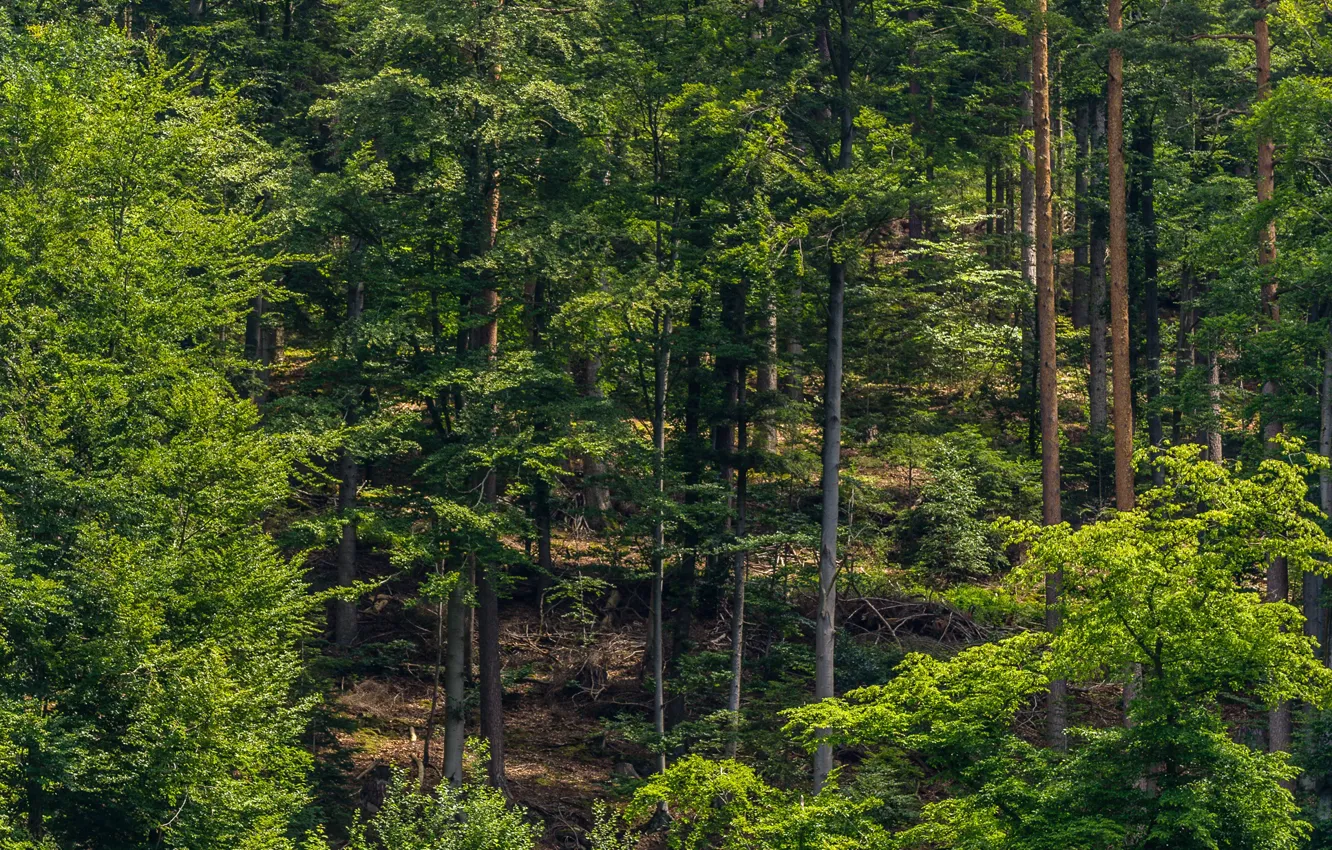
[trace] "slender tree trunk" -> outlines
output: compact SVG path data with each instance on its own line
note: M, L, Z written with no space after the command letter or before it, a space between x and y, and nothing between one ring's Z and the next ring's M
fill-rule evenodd
M778 318L775 294L772 285L768 284L763 287L761 324L763 352L757 367L757 391L762 394L761 404L770 405L774 403L778 389ZM775 419L769 412L764 417L757 431L756 447L761 451L771 452L776 450L778 435Z
M1188 371L1195 358L1191 336L1196 328L1196 311L1194 305L1194 283L1192 270L1186 263L1180 269L1180 290L1176 345L1176 355L1174 372L1175 396L1174 409L1172 417L1172 444L1177 446L1183 443L1183 394L1188 375Z
M502 679L502 663L500 659L498 597L490 568L484 567L478 571L478 607L477 614L479 683L481 730L489 745L488 777L492 785L507 794L507 785L505 773L505 732Z
M1036 186L1034 149L1024 141L1021 149L1020 199L1021 207L1021 260L1023 279L1031 293L1035 293L1037 285L1036 252ZM1033 309L1031 316L1022 316L1022 387L1019 392L1020 403L1028 422L1028 453L1035 457L1039 427L1037 419L1039 359L1038 322L1035 314L1039 311ZM1032 80L1030 63L1024 62L1021 68L1021 80L1027 84L1022 95L1021 126L1024 140L1034 131ZM1036 300L1034 296L1026 304L1035 304Z
M435 637L436 651L432 674L432 683L430 705L425 731L422 755L422 780L421 791L425 793L425 774L431 764L431 750L434 737L441 682L441 674L444 662L445 644L445 603L441 601L436 604L436 633Z
M1089 384L1090 426L1093 433L1099 436L1106 432L1108 421L1107 328L1108 320L1106 274L1107 230L1107 219L1098 207L1091 217L1090 232L1090 296L1089 319L1090 341L1090 377ZM1105 138L1105 110L1103 104L1097 103L1094 107L1093 133L1095 137L1093 148L1099 149ZM1100 185L1103 177L1101 169L1093 166L1090 173L1089 188ZM1098 440L1098 470L1102 468L1099 450L1102 443Z
M505 768L505 727L503 703L502 668L499 639L500 626L497 590L493 570L498 568L484 563L477 572L477 609L476 614L481 731L489 745L488 777L492 785L507 795ZM484 320L474 329L472 348L485 354L489 361L494 362L498 347L498 318L499 296L491 281L486 279L478 296L471 301L475 314ZM500 199L500 172L490 168L484 191L484 253L494 248L498 231ZM498 474L494 469L486 471L481 490L484 501L493 506L498 499Z
M463 751L465 744L465 714L464 691L468 646L466 631L466 583L461 574L448 595L446 621L445 701L445 741L443 777L453 787L461 786L463 779Z
M666 730L665 719L666 702L664 685L665 663L663 612L664 582L664 506L659 505L653 534L652 645L652 658L654 685L653 708L654 727L659 740L664 739ZM656 326L653 436L655 485L659 499L664 499L665 485L665 423L670 357L671 318L668 310L659 310L653 322ZM658 754L658 771L666 771L666 754L664 749Z
M1076 107L1074 126L1076 157L1074 168L1074 232L1073 269L1071 286L1072 320L1075 329L1088 327L1090 318L1088 197L1090 183L1087 168L1090 152L1090 126L1091 104L1083 100Z
M1276 257L1275 219L1269 219L1260 233L1259 264L1265 271L1261 286L1261 307L1268 327L1275 326L1280 319L1276 278L1270 268ZM1267 0L1256 0L1255 7L1259 14L1254 23L1254 32L1257 72L1257 101L1265 100L1270 94L1271 63L1269 30L1266 18ZM1274 196L1274 142L1260 130L1258 141L1257 198L1260 205L1269 204ZM1291 742L1291 719L1289 703L1282 703L1269 713L1269 751L1274 752L1289 752ZM1268 565L1266 599L1271 602L1286 602L1289 598L1289 578L1286 558L1272 558ZM1269 413L1265 434L1269 442L1282 430L1281 423ZM1273 397L1277 391L1275 381L1269 378L1262 389L1264 396Z
M1144 273L1144 292L1146 328L1146 392L1149 444L1155 452L1159 452L1164 437L1161 410L1161 355L1157 236L1154 197L1154 172L1155 162L1154 121L1150 111L1145 111L1138 128L1137 145L1141 172L1138 180L1140 220L1143 233L1142 250ZM1164 482L1164 471L1154 465L1152 470L1153 484L1160 487Z
M1051 179L1050 89L1047 45L1046 0L1037 0L1034 12L1036 18L1032 43L1033 114L1035 146L1036 228L1036 270L1039 338L1039 370L1043 507L1043 521L1046 526L1061 523L1061 497L1057 377L1056 292L1054 273ZM1063 749L1066 744L1066 681L1051 681L1047 711L1047 738L1052 747ZM1059 596L1062 573L1054 570L1046 575L1046 627L1053 633L1060 625Z
M786 349L788 362L787 391L790 400L797 405L804 402L804 378L802 370L803 345L801 335L802 325L801 318L803 306L803 291L801 283L798 278L792 292L792 313Z
M1126 193L1123 128L1123 57L1120 47L1111 47L1109 55L1107 117L1110 277L1110 318L1112 342L1116 503L1120 510L1131 510L1135 502L1133 460L1133 424L1130 356ZM1114 34L1122 31L1122 0L1109 0L1109 27Z
M1034 292L1036 285L1036 209L1037 205L1034 149L1024 142L1022 148L1020 183L1021 229L1021 261L1023 277ZM1034 132L1033 103L1033 94L1029 86L1022 94L1022 113L1021 122L1024 140L1028 133ZM1023 81L1033 85L1030 66L1024 63L1021 74Z
M699 544L699 533L690 509L698 502L697 489L702 477L704 447L700 429L702 397L699 339L703 325L703 301L699 294L691 300L689 318L690 344L686 357L686 393L684 435L686 516L683 523L684 548L679 561L677 578L671 584L673 599L671 673L677 673L680 663L689 650L697 571L696 551ZM671 729L686 718L685 693L679 692L672 696L666 707L666 725Z
M841 410L843 367L843 331L846 264L834 255L830 260L824 419L821 481L822 490L821 539L819 563L819 603L816 623L815 674L815 696L819 699L833 697L835 692L834 642L835 638L837 558L839 515L839 477L841 446ZM852 0L838 0L840 32L835 58L838 87L839 154L837 165L839 171L849 170L852 164L854 124L851 97L851 67L850 20ZM814 761L814 785L816 792L821 789L832 767L832 749L827 743L818 745Z
M1332 666L1332 652L1328 649L1332 640L1332 619L1323 598L1325 581L1323 577L1308 570L1303 576L1303 599L1306 622L1306 633L1318 641L1320 656L1326 665ZM1332 459L1332 320L1326 337L1320 403L1320 453L1326 458ZM1319 480L1320 504L1325 514L1332 515L1332 471L1325 469L1320 471Z
M348 448L342 448L339 458L339 474L340 480L338 506L342 527L341 538L337 553L337 584L342 587L351 586L356 581L358 540L356 512L358 505L358 493L361 483L361 467L354 454ZM358 281L349 287L347 298L347 321L351 339L345 352L359 381L359 352L355 350L364 304L364 284ZM334 604L334 642L341 647L349 647L355 642L357 628L357 604L350 600L336 600ZM346 425L353 426L359 421L361 399L357 396L349 400L345 414Z
M735 554L731 633L731 679L728 700L728 710L731 720L731 732L727 745L727 756L734 759L738 744L744 651L744 632L747 552L739 547ZM738 544L743 544L746 533L746 510L748 467L745 458L747 447L747 414L745 408L745 376L741 375L737 443L739 459L737 467L735 532Z

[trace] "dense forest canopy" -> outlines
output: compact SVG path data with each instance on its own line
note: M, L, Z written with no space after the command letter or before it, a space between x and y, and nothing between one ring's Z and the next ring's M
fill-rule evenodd
M128 3L8 1L0 25L0 846L9 850L423 850L864 848L1274 850L1332 847L1332 538L1332 11L1310 0L960 0L150 0Z

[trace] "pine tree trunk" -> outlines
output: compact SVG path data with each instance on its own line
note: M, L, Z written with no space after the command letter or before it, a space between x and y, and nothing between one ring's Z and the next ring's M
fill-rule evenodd
M1044 525L1058 525L1061 521L1061 497L1057 375L1056 298L1054 271L1051 184L1051 143L1050 90L1047 47L1046 0L1037 0L1034 12L1036 19L1032 43L1032 88L1035 149L1034 153L1036 202L1035 218L1036 240L1035 248L1039 339L1039 371L1043 507ZM1047 707L1047 740L1051 747L1062 750L1066 745L1066 681L1056 680L1051 682ZM1062 575L1059 570L1046 575L1046 627L1052 633L1060 626L1059 597Z
M1090 318L1088 197L1090 184L1087 168L1090 152L1090 104L1083 100L1076 108L1074 126L1076 157L1074 169L1074 234L1073 267L1071 283L1071 309L1074 329L1088 328Z
M1153 118L1147 111L1138 129L1137 150L1141 161L1138 185L1144 278L1145 324L1147 372L1146 391L1149 444L1155 450L1160 451L1164 434L1160 407L1161 375L1160 307L1159 300L1157 234L1154 199L1154 180L1155 152ZM1152 474L1155 487L1164 484L1164 471L1153 466Z
M1106 253L1107 219L1098 206L1091 216L1089 257L1090 273L1089 287L1090 291L1089 321L1090 341L1090 373L1089 386L1090 426L1093 434L1100 436L1106 432L1109 417L1107 360L1107 333L1108 317L1106 267ZM1097 103L1094 107L1093 133L1095 138L1092 148L1099 149L1105 138L1105 112L1103 104ZM1100 168L1092 167L1089 178L1089 190L1101 184L1103 176ZM1099 457L1100 441L1098 440L1098 471L1102 466Z
M1026 303L1033 306L1036 302L1034 295L1037 286L1036 255L1036 179L1033 147L1023 142L1020 181L1021 223L1021 260L1023 279L1033 296ZM1037 450L1039 427L1037 415L1039 371L1038 310L1032 308L1030 316L1022 316L1022 368L1019 401L1028 423L1028 453L1034 457ZM1023 62L1020 74L1022 81L1027 83L1022 96L1021 122L1024 139L1034 131L1031 63Z
M664 581L664 507L659 506L653 532L652 640L651 654L654 684L653 709L654 728L659 740L665 737L665 691L664 687L665 659L663 611ZM653 321L656 327L653 434L655 487L659 498L664 498L665 486L665 423L670 355L671 320L669 310L659 311ZM666 771L666 755L664 750L658 754L658 771Z
M1110 318L1112 342L1112 360L1116 503L1120 510L1130 510L1135 502L1133 459L1133 425L1129 325L1126 184L1123 129L1123 55L1119 47L1112 47L1109 56L1107 112L1110 278ZM1109 27L1114 34L1122 31L1122 0L1109 0Z

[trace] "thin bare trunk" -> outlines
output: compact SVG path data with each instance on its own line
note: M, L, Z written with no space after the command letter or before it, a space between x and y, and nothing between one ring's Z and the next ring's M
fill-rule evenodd
M815 673L815 696L820 700L835 695L835 662L834 657L839 509L839 479L841 444L844 303L846 283L846 264L834 254L829 262L829 289L821 485L822 489L821 534L819 565L819 601L816 622ZM851 0L836 0L839 17L839 37L834 57L838 86L836 110L839 126L839 154L836 166L839 171L848 170L852 164L854 127L851 97ZM832 767L832 752L829 744L818 745L814 761L814 789L821 790Z
M1323 576L1307 570L1303 576L1303 598L1306 621L1306 633L1319 642L1319 653L1325 664L1332 666L1332 654L1329 650L1329 633L1332 620L1323 598L1325 583ZM1332 325L1330 325L1325 342L1325 346L1320 403L1320 453L1326 458L1332 458ZM1320 503L1324 513L1332 515L1332 471L1325 469L1320 471L1319 482Z
M1109 418L1107 360L1107 327L1108 323L1106 273L1107 247L1106 241L1107 229L1106 216L1098 209L1091 215L1089 260L1090 266L1090 297L1089 320L1090 342L1090 373L1089 386L1090 426L1093 434L1102 435L1106 431ZM1093 125L1094 143L1091 147L1098 149L1105 139L1105 110L1103 104L1097 103L1094 108ZM1090 175L1091 186L1098 186L1104 177L1100 167L1092 167ZM1102 468L1098 450L1098 470Z
M1090 150L1090 124L1091 104L1084 101L1078 104L1075 112L1074 131L1076 154L1074 169L1074 234L1073 267L1071 285L1071 306L1073 327L1077 329L1088 327L1090 318L1089 267L1089 208L1088 199L1090 183L1087 169Z
M757 391L763 395L762 404L770 405L774 403L778 389L778 318L775 294L771 285L765 285L763 290L761 323L763 352L757 367L756 384ZM767 414L759 425L755 447L762 451L776 451L778 435L776 424L771 414Z
M653 534L652 640L651 656L654 683L653 710L654 727L659 740L665 737L665 695L664 682L665 662L663 616L664 574L664 506L659 504ZM658 310L653 322L656 326L653 436L655 485L659 500L665 497L665 422L670 356L671 317L669 311ZM666 754L663 749L658 756L658 771L666 771Z
M1128 232L1128 212L1125 207L1124 142L1124 53L1117 47L1111 47L1106 105L1106 145L1108 149L1110 188L1110 335L1115 404L1115 503L1122 512L1133 508L1133 399L1132 368L1129 364ZM1110 30L1117 33L1125 29L1122 0L1110 0Z
M342 529L337 555L337 582L340 587L350 587L357 579L357 557L358 551L357 518L358 496L361 483L361 466L350 448L342 448L339 459L339 485L338 507ZM358 281L347 288L347 323L349 334L344 354L357 378L352 383L354 394L360 371L359 353L356 348L364 305L364 284ZM341 647L349 647L354 643L357 631L357 604L351 600L336 600L334 604L334 642ZM361 400L358 394L348 400L344 416L347 426L353 426L359 421Z
M444 661L445 641L445 603L441 601L436 604L436 651L432 674L432 683L430 705L425 731L422 756L422 792L426 792L425 783L425 773L431 765L431 752L435 729L437 712L440 693L441 674Z
M1046 526L1061 523L1061 493L1059 444L1056 325L1056 293L1054 271L1051 183L1051 129L1046 0L1037 0L1034 12L1036 19L1032 43L1032 58L1035 185L1036 191L1035 244L1039 340L1039 373L1043 507L1043 521ZM1063 749L1066 744L1066 683L1061 680L1051 681L1047 711L1047 740L1052 747ZM1062 573L1054 570L1046 575L1046 627L1053 633L1060 626L1059 597Z
M1142 233L1142 248L1146 358L1146 397L1149 444L1155 453L1160 451L1164 436L1161 412L1161 354L1157 240L1154 194L1154 169L1155 165L1154 122L1151 112L1147 111L1143 115L1137 129L1136 148L1139 160L1138 203ZM1154 486L1161 486L1164 482L1164 471L1153 464L1152 474Z
M731 720L731 733L727 743L727 757L735 758L738 742L744 651L744 633L747 551L738 547L734 560L731 636L731 679L728 700L728 710ZM740 384L737 446L740 459L737 467L735 532L738 543L742 545L746 534L746 506L748 469L745 457L747 446L747 414L745 410L745 377L742 373Z
M1276 257L1276 240L1275 221L1270 216L1270 211L1264 211L1270 218L1261 231L1258 262L1265 271L1261 286L1261 305L1265 320L1272 327L1280 320L1277 281L1270 268ZM1256 0L1255 7L1259 14L1254 23L1254 36L1256 55L1257 101L1265 100L1270 94L1271 59L1269 30L1266 18L1267 0ZM1274 142L1260 128L1257 156L1258 163L1256 192L1259 205L1271 204L1274 194ZM1291 719L1289 703L1281 703L1269 713L1269 752L1288 752L1291 744ZM1268 564L1266 598L1270 602L1286 602L1289 598L1289 580L1287 560L1283 557L1274 557ZM1282 430L1282 424L1270 413L1264 434L1270 443ZM1270 378L1262 386L1263 396L1276 396L1276 382Z
M466 630L466 584L461 574L448 595L446 620L445 699L445 744L443 778L456 788L463 782L463 751L465 744L465 715L464 690L468 645Z

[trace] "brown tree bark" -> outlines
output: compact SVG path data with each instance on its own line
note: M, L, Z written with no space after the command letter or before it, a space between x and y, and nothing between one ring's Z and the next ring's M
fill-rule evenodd
M1037 0L1034 12L1036 18L1032 43L1032 85L1035 161L1036 214L1035 219L1036 238L1035 253L1038 308L1043 521L1046 526L1061 523L1061 496L1057 376L1056 305L1057 296L1054 277L1053 234L1051 187L1050 87L1048 61L1048 37L1046 20L1047 0ZM1066 745L1066 681L1051 681L1047 706L1047 740L1052 747L1063 749ZM1054 570L1046 575L1046 627L1052 633L1060 626L1059 597L1062 573Z
M1091 215L1089 256L1090 274L1089 286L1090 292L1089 319L1090 345L1090 369L1089 388L1090 426L1093 433L1098 435L1105 434L1109 417L1107 358L1107 332L1108 320L1106 274L1107 244L1107 218L1099 209ZM1095 141L1093 148L1099 148L1105 139L1105 105L1098 102L1095 106L1092 124ZM1103 175L1100 168L1091 168L1088 189L1100 185Z
M1136 148L1139 160L1138 192L1142 245L1146 358L1146 394L1149 443L1153 450L1160 450L1164 435L1160 408L1161 382L1160 306L1159 299L1157 233L1154 197L1154 178L1155 156L1154 121L1153 114L1149 110L1144 112L1137 128ZM1160 486L1164 483L1163 470L1152 466L1153 485Z
M1088 199L1090 184L1088 169L1090 150L1091 120L1091 103L1084 101L1078 104L1075 111L1074 130L1076 157L1074 168L1074 235L1073 266L1071 280L1071 316L1074 329L1080 329L1090 325L1089 257L1089 206Z
M505 767L505 727L503 703L502 668L499 639L500 628L496 582L492 565L482 564L477 571L477 602L476 621L478 652L478 679L482 733L489 745L488 777L492 785L507 794ZM498 318L499 294L487 275L481 289L470 304L480 323L472 330L471 349L483 352L488 360L494 361L498 350ZM500 171L488 166L483 184L483 253L495 248L498 229L500 202ZM483 500L493 505L498 499L498 480L496 470L487 470L481 486Z
M1133 425L1129 327L1126 185L1123 128L1123 55L1119 47L1112 47L1109 54L1108 77L1107 122L1110 258L1110 318L1112 342L1112 360L1116 503L1120 510L1131 510L1135 502L1133 459ZM1109 28L1114 33L1122 32L1122 0L1109 0Z

